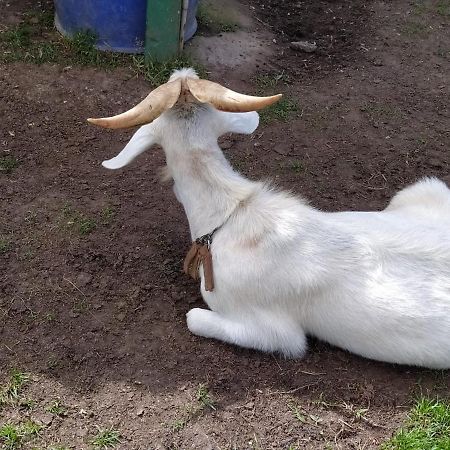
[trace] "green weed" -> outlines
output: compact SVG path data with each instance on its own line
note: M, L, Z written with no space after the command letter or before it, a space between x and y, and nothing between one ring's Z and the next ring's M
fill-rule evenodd
M66 203L62 210L62 214L64 219L65 225L68 229L72 229L76 231L81 235L86 235L93 231L97 227L96 221L92 218L88 217L82 213L78 211L73 209L69 203Z
M0 172L2 172L8 174L10 173L19 166L19 161L13 156L6 156L1 158L0 159Z
M304 170L304 166L302 162L297 160L295 160L291 162L290 167L295 173L302 173Z
M11 250L12 246L11 241L7 238L3 236L0 236L0 254L2 254L6 253Z
M6 424L0 427L0 439L3 443L3 447L7 450L13 449L17 448L20 444L21 438L19 430L17 427L11 424Z
M36 404L35 400L23 398L19 400L18 405L21 408L26 410L30 410L34 408Z
M7 383L0 390L0 407L7 404L14 404L18 402L22 389L29 379L29 374L27 373L16 370L12 370L10 377Z
M285 94L284 94L281 100L266 108L260 111L260 119L262 124L266 124L275 121L281 121L285 122L294 117L299 110L299 105L294 99ZM261 74L257 76L254 80L257 87L257 95L264 96L273 95L281 83L288 84L289 79L282 71L281 73Z
M57 416L62 417L67 416L67 409L61 404L59 400L56 400L52 402L52 403L47 409L48 412Z
M407 423L386 443L382 446L382 450L450 450L450 402L442 400L420 397L408 417Z
M261 93L261 94L265 94L269 91L273 92L274 89L282 83L285 84L289 83L290 79L284 72L279 73L272 73L260 74L255 77L254 80L255 83Z
M153 85L159 85L166 82L174 70L187 67L193 67L201 78L206 78L206 72L203 66L200 65L194 61L188 56L183 54L164 62L154 61L145 61L144 56L132 56L132 68L137 74L142 76Z
M100 213L101 219L101 224L107 226L105 225L110 225L113 220L114 216L116 215L116 211L114 207L110 206L107 206L102 209Z
M96 224L95 220L81 216L81 217L78 218L77 224L76 226L78 231L81 235L85 235L90 233L91 232L96 228Z
M171 426L172 431L177 432L178 432L184 429L187 424L189 420L190 419L185 418L181 418L174 421Z
M28 420L18 425L14 425L10 423L8 423L0 427L0 440L3 444L2 448L5 450L14 450L20 448L25 441L28 441L37 436L43 427L35 422Z
M200 384L197 390L196 394L196 398L198 402L202 405L202 408L206 407L210 408L214 410L216 409L214 405L214 399L210 396L209 391L206 385L202 384Z
M175 420L170 426L171 430L174 432L180 431L185 428L188 423L196 418L202 414L206 407L216 411L215 401L209 392L208 387L204 384L200 384L197 389L195 394L196 404L192 404L186 407L183 416Z
M57 63L69 65L94 66L109 69L120 67L129 67L138 75L144 77L154 85L165 83L173 70L183 67L195 67L201 77L205 78L206 74L202 66L196 64L187 56L182 54L165 62L145 61L143 56L134 56L111 52L100 51L95 48L96 35L91 30L81 30L74 34L71 39L64 38L53 28L53 11L33 11L25 14L23 22L0 33L0 61L5 63L17 61L31 62L36 64L49 63Z
M120 433L112 428L104 430L99 429L99 431L95 437L91 442L94 447L100 449L104 449L111 448L117 445L120 441Z
M428 6L421 1L416 1L413 6L412 11L414 15L420 16L426 13L428 8L426 7Z
M439 0L436 7L437 9L437 13L442 16L446 17L450 17L450 0Z
M286 122L296 116L299 111L299 106L297 102L293 99L286 96L282 96L281 100L270 106L260 111L260 119L262 124L266 124L275 121L279 121Z
M390 104L384 103L380 103L370 102L363 105L360 109L362 112L366 113L370 121L374 122L379 121L386 122L393 119L398 118L402 116L401 112L394 106Z
M299 408L294 405L290 405L290 408L293 415L295 419L302 423L306 423L307 422L307 418L302 412Z
M429 29L427 25L424 24L419 22L408 22L402 27L401 31L402 33L403 34L410 37L419 36L424 36L428 33Z

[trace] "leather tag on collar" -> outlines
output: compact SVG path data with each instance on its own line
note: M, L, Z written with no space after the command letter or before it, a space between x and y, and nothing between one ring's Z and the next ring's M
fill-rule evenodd
M205 287L206 291L213 291L214 287L212 257L209 245L205 244L201 244L197 242L193 242L192 246L188 252L184 261L183 268L184 273L190 276L195 280L199 280L199 272L200 264L203 264L203 268L205 281Z

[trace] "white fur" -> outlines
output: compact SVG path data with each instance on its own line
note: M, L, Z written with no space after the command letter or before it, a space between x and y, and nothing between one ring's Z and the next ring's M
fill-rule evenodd
M325 213L308 206L304 201L260 183L247 180L232 169L217 144L217 137L227 132L252 133L258 124L257 112L236 114L220 112L206 105L191 105L188 113L181 107L175 107L139 130L122 152L104 165L111 168L124 165L155 142L163 146L177 198L183 205L189 221L192 240L225 223L213 237L212 249L215 287L214 292L205 292L202 274L201 293L210 310L194 308L187 315L188 328L195 334L265 351L277 352L298 358L306 352L306 335L312 335L365 357L388 362L438 368L450 368L450 191L445 184L435 179L425 179L399 192L384 211Z

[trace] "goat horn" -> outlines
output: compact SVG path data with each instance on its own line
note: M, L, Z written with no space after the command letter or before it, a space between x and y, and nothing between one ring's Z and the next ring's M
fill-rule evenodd
M282 97L282 94L266 97L251 96L238 93L213 82L207 80L188 78L187 82L189 89L192 94L199 102L212 104L216 109L227 112L247 112L259 110L276 102Z
M121 128L126 128L149 123L156 119L165 111L173 106L178 100L181 90L181 81L178 79L160 86L154 90L143 100L137 105L131 109L121 114L112 117L104 118L90 118L86 120L91 123L106 128L116 129Z

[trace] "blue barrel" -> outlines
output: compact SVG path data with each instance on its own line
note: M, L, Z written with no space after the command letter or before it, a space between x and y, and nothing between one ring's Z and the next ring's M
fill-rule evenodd
M189 0L184 33L184 41L186 42L192 38L197 30L198 24L197 25L196 15L198 7L199 0Z
M55 25L59 32L68 37L72 37L78 31L91 31L97 36L96 49L128 53L143 53L145 38L147 0L54 0L55 6ZM196 15L198 0L190 0L185 28L185 41L189 40L195 33L197 28Z

